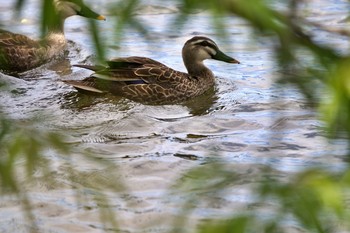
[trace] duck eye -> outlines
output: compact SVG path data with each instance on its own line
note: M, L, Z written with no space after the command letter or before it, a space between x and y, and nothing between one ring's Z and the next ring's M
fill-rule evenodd
M205 47L206 46L210 46L210 44L206 41L201 41L203 42L199 43L200 45Z

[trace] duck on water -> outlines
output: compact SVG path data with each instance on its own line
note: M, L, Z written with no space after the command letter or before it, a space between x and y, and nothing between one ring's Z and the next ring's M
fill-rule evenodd
M149 58L132 56L134 57L117 58L107 61L107 66L76 65L76 66L94 71L91 76L82 80L64 80L64 82L74 87L81 92L98 94L109 93L146 104L174 104L182 102L202 94L215 85L215 77L212 71L203 64L204 59L213 59L229 63L239 63L237 60L223 53L214 41L206 37L200 36L196 36L186 42L183 47L182 52L182 58L188 73L177 71L159 62Z

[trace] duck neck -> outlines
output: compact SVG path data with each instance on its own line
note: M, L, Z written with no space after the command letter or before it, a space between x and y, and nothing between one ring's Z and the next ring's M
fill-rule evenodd
M56 45L54 46L65 44L66 42L64 34L64 26L65 18L61 17L58 14L53 21L49 22L47 26L46 31L47 32L44 38L43 39L44 43L48 44L49 45Z
M41 42L43 46L47 48L47 56L50 57L58 53L56 52L58 51L62 51L65 49L66 45L66 41L64 33L64 19L57 19L59 20L52 24L47 27L47 33Z
M194 76L200 78L213 78L214 76L211 70L204 65L203 62L204 61L194 61L190 62L185 62L185 65L190 76Z
M193 55L195 54L191 53L185 51L187 50L183 49L182 54L184 64L190 76L194 76L200 78L209 78L213 79L215 77L214 76L211 70L204 65L203 60L197 58L199 57Z
M47 28L47 32L48 34L52 33L57 34L64 34L64 25L65 19L61 18L62 17L57 17L54 21L48 24Z

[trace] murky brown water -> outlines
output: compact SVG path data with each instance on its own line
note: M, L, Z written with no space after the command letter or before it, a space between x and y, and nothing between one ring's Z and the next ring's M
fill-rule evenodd
M128 30L118 49L109 38L113 33L114 17L105 22L98 22L109 49L108 57L136 55L152 57L176 69L184 71L181 58L181 49L184 42L195 34L204 35L216 40L221 49L241 61L241 65L232 65L211 61L205 62L218 77L216 91L181 105L149 106L112 96L94 97L82 95L63 83L61 79L82 79L90 72L69 65L91 60L92 46L84 20L77 17L69 19L66 24L66 35L70 42L68 59L64 61L29 72L21 79L0 74L1 79L11 84L9 89L0 93L3 109L16 119L39 118L37 126L64 134L67 142L71 144L74 152L70 158L64 158L54 152L49 153L49 159L53 165L58 182L50 185L38 179L38 183L29 188L34 207L38 225L45 232L101 232L104 228L99 220L99 208L88 198L82 203L77 203L74 194L78 188L89 197L92 191L83 185L92 182L123 182L129 192L108 193L121 229L132 232L166 232L173 223L175 217L181 214L181 205L188 197L199 201L194 204L196 208L189 216L187 228L204 219L230 215L237 209L244 208L252 197L250 186L259 180L260 171L266 166L276 169L276 174L282 177L299 170L315 165L337 170L345 166L341 156L345 149L343 142L328 143L321 130L322 123L317 119L317 113L308 106L296 89L286 86L281 89L273 84L279 70L273 62L272 45L270 41L253 36L247 24L236 18L226 18L226 24L231 37L223 39L212 28L209 15L204 12L192 15L191 21L179 33L177 28L167 28L177 11L172 2L156 1L139 11L139 16L154 34L154 40L148 41L133 30ZM170 193L169 189L188 169L199 166L206 170L212 161L225 164L225 168L241 174L235 185L228 187L226 197L191 190L185 193ZM344 1L315 1L304 9L314 21L326 21L331 27L346 27L340 21L346 17L348 3ZM28 226L24 220L17 200L0 200L0 232L28 232ZM21 24L19 19L12 20L10 13L11 3L0 6L2 22L6 29L34 36L38 26L32 14L36 1L31 0L23 17L28 20ZM341 49L347 49L348 43L342 38L332 38L321 34L318 39L322 42L336 44ZM72 166L83 173L76 176L73 185L68 178ZM107 0L91 5L102 13L107 9ZM102 161L107 161L108 165L97 165L84 154L88 153Z

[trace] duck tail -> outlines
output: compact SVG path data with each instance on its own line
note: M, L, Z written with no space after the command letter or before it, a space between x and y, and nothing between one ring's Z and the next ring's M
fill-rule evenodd
M98 89L97 85L95 81L91 81L94 79L88 78L84 79L86 80L60 80L67 84L73 87L79 91L80 92L87 94L103 94L106 93L102 90Z
M90 65L77 64L72 66L77 67L78 67L94 71L98 71L103 69L106 67L102 66Z

